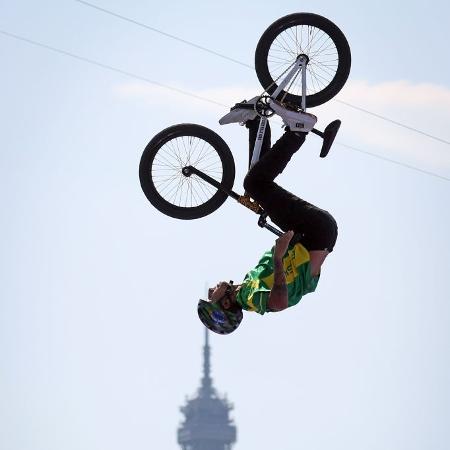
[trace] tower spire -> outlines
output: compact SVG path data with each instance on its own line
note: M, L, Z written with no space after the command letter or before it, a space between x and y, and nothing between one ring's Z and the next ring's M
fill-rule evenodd
M205 397L211 397L213 393L212 380L210 372L211 372L210 354L209 337L209 332L207 328L205 328L204 335L205 340L203 350L203 377L201 381L200 396Z
M178 429L178 442L183 450L231 450L232 446L236 441L236 427L233 420L230 416L230 412L233 408L226 398L221 398L217 393L213 385L211 373L209 335L209 331L205 328L203 352L203 373L200 386L195 397L187 400L186 404L180 408L184 418Z

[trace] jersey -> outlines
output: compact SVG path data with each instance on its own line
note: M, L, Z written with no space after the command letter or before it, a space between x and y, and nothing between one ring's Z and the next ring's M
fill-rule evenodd
M236 298L237 303L244 309L248 311L254 311L260 314L270 312L268 305L269 294L274 282L273 255L274 247L272 249L264 253L262 257L254 269L250 270L245 276L244 280L238 292ZM296 305L305 294L315 291L319 280L319 275L314 277L311 275L310 264L310 254L299 242L289 247L283 258L283 264L288 293L288 307Z

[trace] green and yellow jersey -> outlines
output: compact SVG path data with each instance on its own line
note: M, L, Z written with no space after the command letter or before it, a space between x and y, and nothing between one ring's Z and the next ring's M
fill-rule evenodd
M256 267L247 273L241 286L237 294L236 300L241 307L248 311L254 311L260 314L271 312L267 305L270 291L274 282L273 255L274 247L263 255ZM312 277L310 270L310 256L308 251L299 242L289 247L283 259L284 270L288 292L288 307L295 305L299 302L303 295L315 291L317 285L319 280L319 276Z

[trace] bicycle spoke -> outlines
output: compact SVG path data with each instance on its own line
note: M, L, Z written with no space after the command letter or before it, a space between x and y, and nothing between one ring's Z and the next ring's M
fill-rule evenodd
M196 179L198 187L200 188L203 194L205 199L207 200L213 195L210 195L210 192L205 192L205 188L207 190L210 190L211 186L208 184L203 181L205 180L200 180L203 182L198 181L198 179Z
M329 84L330 80L330 79L325 77L320 73L317 71L313 69L312 70L312 71L315 75L317 81L322 84L324 88Z
M159 155L162 158L166 161L168 165L170 165L174 167L178 167L179 165L179 158L177 157L176 150L175 148L170 146L171 145L166 144L166 146L162 147L161 151Z

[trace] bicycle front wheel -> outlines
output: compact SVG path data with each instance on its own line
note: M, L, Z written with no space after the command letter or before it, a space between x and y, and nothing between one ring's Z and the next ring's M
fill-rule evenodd
M208 128L194 124L178 124L165 129L156 135L146 147L142 155L139 168L139 174L141 186L147 198L153 206L163 213L171 217L187 220L201 218L211 213L221 206L227 198L226 194L195 175L185 176L182 171L183 167L192 166L219 182L228 190L232 190L235 174L234 159L228 146L220 136Z
M351 64L351 54L349 45L342 31L331 21L319 15L308 13L294 13L281 18L272 24L263 34L258 43L255 54L255 69L259 80L265 90L270 94L274 92L283 78L296 61L299 55L306 55L309 60L306 71L306 107L314 107L326 102L335 96L343 87L349 75ZM301 106L302 97L301 76L297 76L279 95L278 99Z

